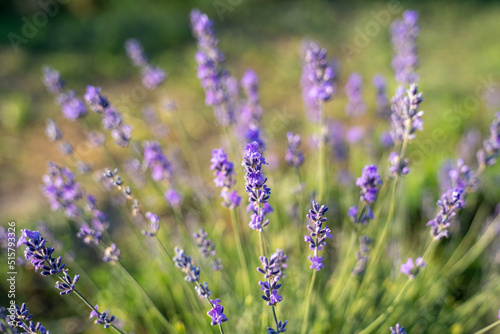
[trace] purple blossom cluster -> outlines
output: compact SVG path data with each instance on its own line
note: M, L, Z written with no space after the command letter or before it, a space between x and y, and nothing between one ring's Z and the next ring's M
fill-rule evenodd
M412 258L408 258L407 262L401 265L400 272L408 276L410 280L411 279L414 279L419 272L421 268L425 267L426 263L424 261L422 257L418 257L414 262Z
M169 203L172 208L176 208L176 209L180 207L183 201L183 198L181 194L174 188L170 188L165 191L164 196L165 200Z
M13 329L17 333L16 327L20 328L24 331L26 331L22 333L37 334L50 334L50 332L39 322L36 323L32 321L33 315L29 314L29 310L25 303L23 303L20 308L16 303L15 306L15 310L10 318L10 321L8 321L9 331L3 328L3 324L0 323L0 329L5 330L5 333L10 333ZM11 324L15 327L10 328Z
M164 81L166 77L166 73L160 68L150 64L147 56L144 51L143 47L138 40L133 38L129 39L125 42L125 48L127 55L134 66L140 68L141 72L143 86L149 89L154 90Z
M193 237L195 240L196 245L204 258L211 257L215 259L211 263L212 270L217 271L222 270L221 260L215 258L216 252L215 248L215 244L212 239L208 239L208 233L202 228L200 228L198 233L193 233Z
M220 304L220 299L213 300L209 299L211 292L206 281L202 285L200 282L200 268L195 266L190 256L187 255L183 250L176 247L175 252L176 254L173 259L176 266L184 272L186 281L195 283L197 292L200 297L201 298L209 300L212 309L207 313L211 320L211 326L220 325L228 320L227 316L223 313L225 308Z
M391 28L391 38L395 53L392 61L392 65L395 71L395 78L398 83L405 86L418 81L418 75L415 73L418 65L418 58L416 42L419 33L418 18L418 12L412 10L408 10L403 13L403 20L397 20L392 23Z
M98 306L97 304L91 312L89 318L91 318L95 317L94 323L97 324L102 325L106 329L110 327L115 319L115 316L111 315L109 315L105 312L99 313L98 310Z
M362 76L358 73L354 73L350 75L345 86L345 93L347 97L348 102L345 108L346 114L349 116L360 116L365 114L367 109L366 103L364 102L362 94L363 81Z
M389 161L391 165L389 169L392 175L395 176L400 175L404 175L408 174L410 170L408 166L409 162L408 158L401 159L400 154L397 152L392 151L389 155Z
M457 214L457 212L465 206L465 197L466 193L464 188L459 187L457 188L448 190L442 194L440 200L437 201L437 205L439 206L439 210L435 218L429 221L426 225L431 227L431 235L437 240L449 237L449 228L453 219Z
M334 84L335 74L333 66L328 64L326 49L320 47L318 43L314 42L308 42L304 44L302 74L300 83L302 87L302 95L310 120L315 122L320 120L321 104L331 99L334 93Z
M205 104L212 107L220 126L227 126L233 124L235 120L235 99L234 94L238 91L237 84L223 65L224 59L224 55L218 48L218 42L213 27L213 23L206 14L202 13L198 10L193 10L190 15L192 32L198 43L198 51L194 57L198 65L198 77L205 92Z
M360 199L364 204L368 204L373 203L376 199L378 192L379 186L383 183L378 173L378 169L376 165L368 165L363 168L362 175L356 181L356 185L361 188L360 195Z
M400 326L399 322L395 327L390 327L391 333L389 334L407 334L405 327Z
M413 140L416 136L415 131L423 131L423 122L421 118L425 112L418 110L420 104L423 100L422 93L418 93L418 88L416 84L411 84L409 90L405 92L404 87L398 87L392 101L392 107L391 105L392 112L391 116L392 124L392 137L395 142L402 142L406 140Z
M68 273L68 269L64 269L65 265L62 261L62 257L54 258L52 256L54 248L46 246L46 241L38 231L31 231L23 228L22 234L17 243L17 247L25 246L24 252L26 260L32 263L35 268L35 272L42 268L41 275L46 276L50 276L57 275L60 280L56 282L55 287L60 291L60 295L65 295L74 291L80 276L76 274L72 279Z
M241 133L244 134L246 142L257 142L263 152L265 149L265 144L262 135L262 126L261 122L263 111L259 101L259 94L258 90L259 86L259 80L257 74L252 70L247 70L241 80L241 85L245 94L246 98L243 102L240 108L240 115L238 121L238 127Z
M489 166L495 164L496 160L498 157L500 150L500 111L495 116L494 120L490 126L490 135L483 143L483 147L477 153L477 159L480 166Z
M262 299L270 306L274 308L277 304L283 300L282 296L278 292L282 285L279 282L280 278L284 277L282 270L287 267L284 262L287 257L282 252L278 251L269 258L260 255L261 267L256 268L258 272L264 275L264 281L259 281L259 284L263 292ZM269 326L267 329L269 333L278 333L285 332L287 321L278 321L276 330Z
M61 77L59 72L47 66L42 68L43 74L42 81L49 93L55 95L57 104L61 106L63 115L66 119L75 120L85 116L87 112L85 105L82 100L77 97L75 92L71 90L63 91L65 84Z
M52 162L48 162L48 172L43 177L44 186L42 188L43 193L48 200L53 211L59 210L63 211L68 218L74 218L81 215L81 213L76 203L83 198L83 191L79 183L77 182L74 174L64 167L60 167L56 164Z
M112 137L117 145L124 147L128 146L131 138L132 127L129 125L124 123L121 115L109 102L106 96L101 94L101 88L92 86L87 86L87 90L84 96L86 102L90 109L97 113L102 114L102 125L104 129L110 131Z
M287 135L288 142L287 145L287 149L285 157L285 161L287 162L290 167L298 168L302 165L304 161L304 157L303 153L299 149L301 142L301 136L298 134L293 134L292 132L288 132Z
M348 215L356 225L357 223L365 224L374 219L374 215L370 205L376 200L380 185L382 185L382 181L378 173L378 169L376 165L368 165L364 167L362 174L363 175L356 180L356 185L360 187L360 201L364 204L360 213L357 205L353 206L349 208Z
M266 184L267 180L262 171L262 167L267 164L266 160L260 153L257 141L252 143L246 144L242 165L246 170L245 179L246 183L245 190L249 196L249 201L250 203L247 209L252 212L249 226L254 230L262 232L263 228L269 224L269 220L266 219L266 215L273 211L272 207L267 203L270 196L270 189Z
M222 205L231 209L233 209L240 205L241 201L241 197L238 195L237 190L233 190L236 181L235 179L234 164L228 160L227 156L223 149L219 148L212 151L212 155L210 169L213 173L215 177L214 182L216 186L222 188L220 196L223 200Z
M155 181L169 180L171 176L172 172L172 168L170 162L165 155L160 145L157 141L143 141L143 164L144 168L149 169L151 173L151 178Z
M312 207L307 215L310 222L307 226L310 234L304 236L304 240L309 244L309 248L314 251L314 255L309 257L311 264L310 269L320 271L323 267L323 257L318 256L318 252L322 250L325 247L327 238L333 239L331 231L326 224L323 228L323 223L329 219L325 215L329 208L324 205L320 205L316 202L312 200Z

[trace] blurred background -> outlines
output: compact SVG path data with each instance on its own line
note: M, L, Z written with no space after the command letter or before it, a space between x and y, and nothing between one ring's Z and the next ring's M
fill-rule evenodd
M500 110L500 1L376 1L194 0L163 1L103 0L2 0L0 4L0 222L15 221L20 228L48 218L50 208L39 189L48 159L72 166L75 162L63 157L44 135L45 122L48 117L58 121L82 158L100 168L106 165L103 157L75 144L85 136L81 126L63 119L60 110L41 82L41 66L48 65L60 71L68 87L82 96L88 84L102 87L103 92L134 126L134 137L147 138L147 128L141 120L143 106L157 103L165 94L173 99L182 113L186 129L194 144L193 149L207 169L201 178L211 183L211 174L208 170L209 152L218 145L218 131L211 109L204 105L204 93L197 78L194 58L196 43L190 32L188 12L197 7L214 20L220 48L226 55L226 65L238 79L250 67L260 76L264 124L270 124L280 116L285 125L268 131L269 155L281 159L285 146L285 135L288 130L301 131L307 128L299 86L301 69L300 50L302 39L314 39L327 49L329 56L339 61L338 96L329 104L328 115L345 119L343 87L351 72L359 72L364 80L364 98L372 106L376 96L371 82L374 75L380 73L388 78L388 93L390 97L395 87L391 62L393 51L390 41L389 24L378 13L394 8L390 21L400 17L405 9L418 9L421 31L418 39L420 88L424 93L425 129L411 146L409 156L416 173L407 181L409 209L420 207L424 188L435 189L437 171L444 161L458 156L457 145L465 133L474 129L486 134L494 113ZM78 310L63 306L57 296L44 300L45 295L56 294L51 286L35 283L42 280L26 270L19 278L19 295L32 302L34 314L44 314L48 326L63 322L80 324ZM168 76L160 94L142 89L139 75L126 56L123 45L129 37L135 37L142 43L152 62L165 70ZM93 280L104 282L105 268L92 274ZM484 186L494 192L500 176L492 174L493 182ZM377 31L367 31L367 24L378 22ZM167 151L175 155L176 149L173 141ZM113 152L119 161L123 155L118 149ZM66 332L77 333L87 327L83 326ZM432 190L432 203L437 196L438 190ZM64 234L71 235L74 231L61 228ZM85 333L99 332L95 326ZM2 292L0 303L6 298Z

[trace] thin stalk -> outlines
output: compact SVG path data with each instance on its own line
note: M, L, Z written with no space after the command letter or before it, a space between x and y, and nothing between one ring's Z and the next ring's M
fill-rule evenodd
M277 331L278 331L279 327L277 318L275 310L275 306L273 304L272 309L272 310L276 326Z
M500 320L497 321L486 327L474 333L475 334L480 334L485 333L491 329L492 329L497 326L500 325Z
M160 319L169 330L175 332L175 331L169 321L158 308L149 295L142 286L137 280L123 264L121 261L116 261L119 265L132 280L136 286L137 288L143 296L153 308L154 310L158 315Z
M245 286L245 294L248 295L250 294L250 276L245 256L242 245L240 234L239 221L237 213L235 208L231 209L231 214L234 231L235 241L241 266L242 266L245 272L244 274Z
M303 323L301 333L304 334L307 332L309 317L309 313L311 298L315 280L317 270L313 270L313 273L307 297L306 304L306 309L304 315Z
M319 129L318 166L318 202L324 202L327 191L326 172L327 167L326 150L326 137L325 119L324 106L321 102L319 103L320 115Z

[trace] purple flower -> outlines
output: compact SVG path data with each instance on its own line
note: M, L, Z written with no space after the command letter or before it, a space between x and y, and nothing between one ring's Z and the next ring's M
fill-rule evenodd
M393 176L400 175L405 175L409 173L408 163L409 163L408 159L401 160L399 154L396 152L391 152L389 156L389 160L391 164L390 168L390 172L391 172Z
M48 91L48 92L52 94L61 93L63 88L64 88L64 81L61 77L60 72L56 70L54 70L48 66L44 66L42 69L43 74L42 79L43 84L44 84Z
M353 73L349 78L345 86L345 91L348 101L345 110L347 115L352 116L360 116L365 114L367 109L366 104L363 99L362 92L363 79L359 73Z
M426 263L424 262L422 257L418 257L414 262L412 258L408 258L407 262L406 263L401 265L401 267L400 272L406 275L411 279L414 279L415 277L419 272L420 268L421 268L425 267Z
M354 144L359 142L364 139L365 134L365 130L363 127L359 126L355 126L348 129L347 130L345 134L345 139L347 143Z
M374 202L376 198L378 191L378 187L383 183L378 173L377 165L368 165L364 167L362 172L362 176L357 179L356 184L358 186L361 188L360 199L363 203L368 204Z
M232 190L236 182L233 163L228 160L226 154L222 148L218 149L214 149L212 152L212 156L211 161L210 170L212 170L215 177L214 182L216 186L222 188L220 195L223 200L222 205L232 209L236 208L241 202L241 198L238 194L236 190Z
M298 134L293 134L292 132L288 132L287 135L288 142L288 146L285 158L286 161L291 167L298 168L302 165L304 161L304 157L303 153L299 149L301 142L301 136Z
M324 102L329 101L333 95L334 91L334 83L335 75L333 67L327 63L327 53L326 49L320 48L319 44L315 42L308 42L304 44L303 58L304 62L303 64L301 80L302 92L302 96L311 121L319 121L320 115L320 105Z
M157 88L165 79L166 78L166 74L163 70L158 67L152 66L148 66L142 69L142 82L144 86L148 89L153 90Z
M171 177L172 170L171 165L164 154L158 142L154 141L144 141L143 144L144 149L143 156L144 161L143 162L144 166L151 171L151 178L156 181L167 180Z
M159 217L155 214L150 212L146 212L145 217L148 220L149 224L149 229L148 231L144 230L140 232L144 235L151 237L156 236L157 233L159 229L160 224L159 226L160 221Z
M435 218L429 221L426 225L431 227L431 235L437 240L449 237L449 228L454 217L456 216L457 212L465 206L465 199L466 193L463 188L458 187L454 189L450 189L443 193L437 203L440 209Z
M271 334L275 334L282 333L286 331L286 326L288 321L283 321L285 322L279 321L278 322L277 328L276 330L270 327L267 328L268 332L266 333Z
M238 129L239 133L244 134L246 142L251 142L256 141L261 149L261 150L265 150L265 144L262 138L262 127L261 120L263 112L259 102L259 95L258 90L259 82L257 74L252 70L247 70L241 80L241 85L246 96L246 98L243 102L240 108L240 116L238 120Z
M480 166L489 166L495 164L497 158L500 151L500 111L495 116L495 118L490 126L490 135L488 139L483 142L483 148L477 152L477 159Z
M116 244L112 243L111 245L107 247L104 251L103 261L106 262L114 263L119 261L120 260L121 250L117 248Z
M52 142L60 140L63 138L63 134L61 130L57 124L51 119L47 119L46 124L45 133L48 139Z
M391 108L392 112L391 116L392 124L392 137L395 142L402 142L405 140L412 140L416 137L415 133L417 130L422 131L423 129L423 122L421 118L425 112L418 110L420 104L423 100L422 93L418 93L418 88L416 84L411 84L409 89L406 93L406 95L403 87L398 87L392 100L392 104Z
M64 117L71 120L75 120L84 116L85 116L87 111L84 102L80 99L74 96L71 96L64 100L64 102L62 105L62 110Z
M216 255L215 246L215 245L212 239L208 239L208 232L207 232L202 228L200 228L199 232L193 234L193 237L199 250L203 257L207 258L207 257Z
M418 59L416 41L419 33L418 18L418 13L412 10L408 10L403 13L403 19L394 21L391 26L392 43L394 48L395 54L392 63L395 73L396 80L399 84L406 85L418 81L418 76L415 72L418 65Z
M310 224L307 225L307 229L309 230L310 234L304 236L304 241L309 243L309 248L314 251L314 257L309 256L309 260L310 260L312 264L310 268L319 271L323 266L322 262L323 258L318 256L318 251L322 250L326 244L326 239L328 238L333 239L330 229L325 225L323 228L323 223L327 221L325 214L328 210L328 207L324 206L325 205L319 206L318 202L312 201L312 207L309 211L307 217L310 221Z
M264 275L265 281L260 281L259 284L264 293L261 297L266 301L268 306L274 306L278 303L282 301L283 297L278 294L278 290L280 289L281 285L279 281L282 276L280 260L280 257L278 253L274 253L269 259L264 256L259 257L262 267L257 268L258 272Z
M392 334L407 334L407 333L404 327L403 327L398 324L397 323L395 327L390 327L391 333Z
M164 195L165 200L169 203L172 207L177 208L182 204L183 200L182 196L179 193L176 189L172 188L171 188L167 190L166 191Z
M29 312L28 308L24 302L20 307L16 304L12 304L9 308L9 317L4 314L6 308L2 308L2 318L7 326L11 330L7 331L3 321L0 324L0 329L4 333L21 333L21 332L16 329L18 327L24 331L22 333L30 334L50 334L40 322L35 323L31 320L33 316Z
M257 141L250 144L246 144L242 165L245 169L246 173L245 178L246 183L245 190L249 196L249 200L252 205L252 211L251 220L249 224L251 228L260 232L269 224L269 220L265 219L266 213L273 209L269 205L267 210L265 210L270 194L270 189L266 184L267 180L262 171L262 166L267 163L260 153Z
M143 47L139 42L139 41L133 38L129 39L125 42L125 47L127 55L131 61L134 66L141 67L146 66L148 63L148 59L145 53L144 52Z
M109 328L112 324L115 318L113 315L109 316L106 312L99 313L98 310L98 305L96 305L94 309L94 310L91 311L89 318L97 317L95 321L94 319L94 323L103 325L105 329Z
M49 200L50 206L53 211L62 209L68 218L73 218L80 215L81 213L76 204L82 197L83 193L79 183L76 182L75 175L66 168L60 168L56 163L48 162L48 172L43 178L44 185L42 190L46 198Z
M110 104L105 96L101 95L101 90L99 87L87 86L87 91L84 97L91 110L103 114L102 123L103 128L111 131L111 135L117 145L124 147L127 146L130 140L132 128L128 124L124 124L120 113L114 108Z
M205 105L212 106L220 126L227 126L234 123L234 101L235 97L232 93L236 91L232 89L233 81L229 73L223 66L224 56L219 50L217 46L218 42L213 27L213 22L209 19L207 15L196 9L192 11L190 16L192 33L198 42L198 51L194 57L198 65L198 77L205 92Z
M323 266L322 260L323 262L323 257L313 256L315 257L310 256L308 257L311 263L310 269L316 270L318 271L322 269L324 265Z
M228 320L227 316L223 313L224 311L224 307L219 303L221 303L220 299L215 299L217 300L211 300L213 307L207 314L211 317L211 324L212 326L216 325L220 325L224 322L228 321Z

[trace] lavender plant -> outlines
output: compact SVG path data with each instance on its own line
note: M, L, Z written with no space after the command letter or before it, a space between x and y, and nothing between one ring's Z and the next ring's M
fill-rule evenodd
M111 301L118 316L128 319L125 328L136 333L262 332L274 334L299 330L303 333L370 333L389 332L393 334L414 333L484 333L500 324L500 320L490 323L500 291L496 251L500 216L492 209L498 200L494 175L500 148L500 113L496 114L480 150L478 136L461 142L456 163L447 163L438 175L440 188L437 213L416 207L414 197L435 201L427 164L417 164L409 144L425 139L416 136L423 128L422 93L418 91L417 57L418 12L406 10L390 27L395 54L392 62L397 86L380 74L373 78L373 87L362 87L365 73L357 72L344 79L347 104L335 100L327 110L326 105L335 95L335 80L341 73L316 41L303 44L300 84L309 123L292 117L276 121L280 115L262 112L272 108L267 91L259 91L261 82L265 88L270 76L264 70L260 80L255 71L228 68L237 61L226 61L210 17L196 9L190 14L191 30L199 46L193 64L205 95L204 103L212 109L225 137L212 136L203 108L196 110L195 123L182 123L192 115L186 100L178 99L179 110L165 91L158 88L166 78L166 71L151 63L138 39L126 40L125 49L131 64L140 71L142 84L148 91L147 104L117 110L97 86L88 86L82 101L75 91L67 90L59 72L45 66L42 81L68 120L82 119L82 130L50 117L44 130L49 141L58 145L65 161L76 161L77 165L50 162L41 190L54 214L48 219L76 257L71 263L54 256L55 248L62 251L62 242L51 248L40 232L24 228L18 241L11 230L0 228L0 249L11 257L13 243L24 248L25 259L18 265L31 264L44 276L54 276L60 296L76 294L90 310L93 332L111 329L123 334L121 323L101 305ZM15 322L8 322L7 310L0 309L0 331L8 333L49 333L41 323L34 323L25 304L13 307ZM89 174L92 165L78 156L79 138L85 138L97 168L99 192L90 175L75 176L74 167ZM233 161L240 156L241 139L246 143L243 152L244 186L238 182ZM118 145L129 150L107 147L105 136L94 127L94 114ZM80 292L93 284L101 309ZM186 254L190 253L209 263L213 270L203 270L209 284L200 278L204 264ZM247 211L240 209L242 188L248 195ZM382 133L380 146L372 135L390 126L392 131ZM62 330L48 317L42 321L58 332ZM154 130L168 121L168 132ZM247 221L250 229L240 229L240 221ZM389 99L386 92L395 88L394 98ZM308 233L302 238L305 215ZM64 229L58 224L67 220L71 223ZM81 275L71 275L66 264ZM476 153L476 161L471 161L471 152ZM327 210L332 223L327 227ZM306 243L311 252L303 252Z

